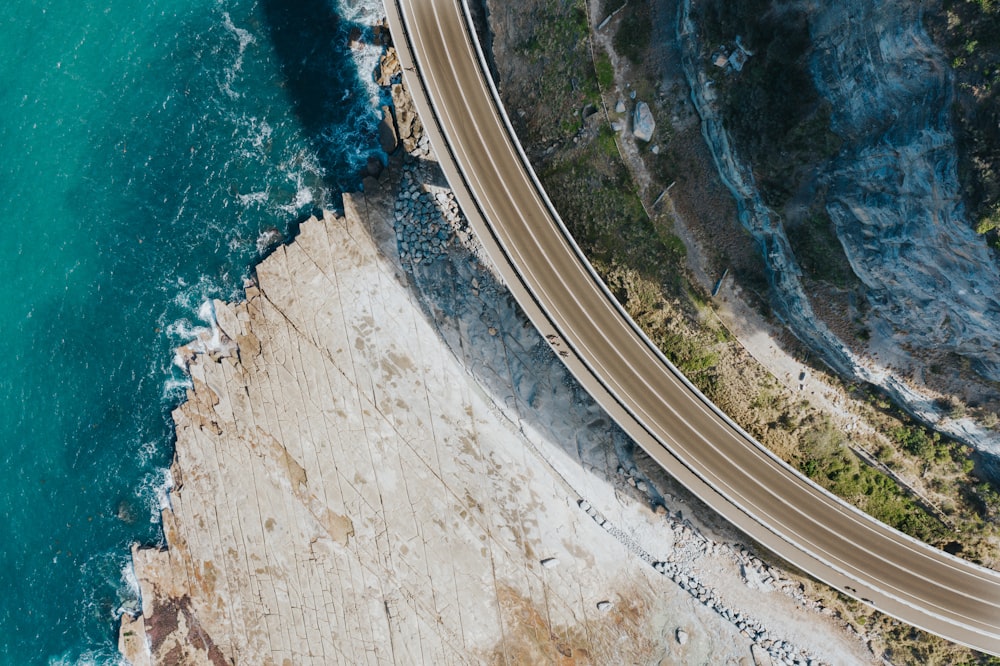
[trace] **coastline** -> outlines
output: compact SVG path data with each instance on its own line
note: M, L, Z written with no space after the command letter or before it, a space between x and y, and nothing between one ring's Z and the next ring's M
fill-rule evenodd
M793 579L753 558L728 531L697 519L668 480L657 477L579 391L479 260L428 153L413 161L394 158L379 179L367 178L364 193L344 196L344 218L330 214L303 224L299 237L264 260L243 304L214 303L224 349L186 356L194 388L174 416L178 429L171 508L163 510L167 550L133 550L144 610L136 619L123 619L119 644L132 663L223 663L223 659L349 661L347 649L385 662L444 657L463 663L573 658L584 664L642 655L694 659L739 658L754 650L823 649L822 661L869 660L867 648L843 628L832 608L821 612ZM412 234L424 230L417 247L445 247L414 261ZM632 636L635 654L621 654L608 637ZM469 615L494 618L472 631L461 620ZM766 592L770 617L760 618L756 602ZM671 561L670 576L651 565Z

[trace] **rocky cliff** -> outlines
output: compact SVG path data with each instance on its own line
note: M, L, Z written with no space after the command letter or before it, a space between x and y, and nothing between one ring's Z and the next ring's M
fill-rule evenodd
M828 210L855 273L866 284L873 313L869 320L872 333L918 355L929 350L952 352L966 358L987 380L1000 381L1000 277L984 239L973 231L965 218L957 177L957 156L950 122L951 80L940 51L932 44L923 28L918 4L899 2L879 3L857 0L825 6L813 21L815 49L814 78L821 93L832 102L834 129L847 141L829 176Z
M738 203L741 222L757 242L767 263L775 310L793 332L841 374L878 385L917 416L965 442L995 453L1000 452L1000 437L959 414L952 414L929 392L902 377L914 373L919 377L929 360L950 352L966 360L987 383L1000 379L1000 280L985 243L966 223L956 176L956 152L949 124L950 80L946 65L922 27L920 8L911 3L858 0L813 6L808 17L812 41L811 72L820 95L831 103L833 128L844 140L843 147L821 178L827 190L826 206L852 269L866 286L866 322L872 337L866 353L856 353L815 315L780 216L764 203L749 166L743 162L724 125L704 69L703 52L688 0L683 2L678 20L678 38L684 54L685 71L717 169Z

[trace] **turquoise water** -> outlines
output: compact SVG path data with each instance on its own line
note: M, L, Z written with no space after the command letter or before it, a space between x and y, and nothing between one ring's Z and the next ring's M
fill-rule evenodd
M359 10L306 0L290 12L278 0L158 0L144 4L119 0L11 0L0 6L0 221L0 434L0 664L114 662L115 617L135 594L128 581L129 544L160 539L158 510L172 449L170 410L182 398L185 379L172 363L172 351L199 326L198 308L208 297L235 298L270 229L287 232L291 221L359 183L356 175L376 149L376 118L370 88L361 82L346 41Z

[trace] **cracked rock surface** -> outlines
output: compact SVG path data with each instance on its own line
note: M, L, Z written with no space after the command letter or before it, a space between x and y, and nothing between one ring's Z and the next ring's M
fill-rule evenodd
M133 560L142 595L142 613L122 621L119 646L132 664L179 664L752 663L869 663L872 655L840 622L786 592L794 584L692 520L690 508L664 490L631 444L568 375L549 343L532 328L486 265L436 166L418 137L414 149L422 159L391 162L381 180L366 179L366 193L344 196L344 213L304 222L299 237L264 260L242 303L216 303L212 336L181 353L192 379L187 401L174 412L177 441L169 508L164 509L165 549L134 547Z

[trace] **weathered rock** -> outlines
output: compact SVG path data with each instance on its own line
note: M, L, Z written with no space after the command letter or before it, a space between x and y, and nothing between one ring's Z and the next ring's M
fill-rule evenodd
M416 113L411 99L402 84L393 84L390 89L393 103L398 136L405 150L410 153L415 152L423 132L422 124Z
M390 31L388 26L388 22L386 18L383 18L374 24L372 28L374 44L380 46L391 44L392 40Z
M391 154L395 152L398 146L399 142L392 110L390 106L382 106L382 119L379 125L379 141L381 149L387 154Z
M633 134L635 138L647 142L651 140L655 127L655 122L651 111L645 102L639 102L636 106L633 116Z
M689 636L686 630L682 628L678 628L675 633L675 637L678 644L684 645L688 642Z
M623 100L619 99L616 104L615 108L615 112L621 114L626 112L626 106Z
M955 144L948 111L953 95L948 65L923 28L922 12L907 3L852 0L824 7L815 18L816 60L813 75L818 91L832 104L834 129L845 138L844 153L836 162L827 207L855 274L870 288L868 299L874 313L870 334L902 348L944 350L965 356L981 374L993 381L1000 379L1000 278L986 241L969 227L960 197Z
M401 74L401 67L396 50L390 46L383 55L380 60L380 64L375 79L376 83L380 86L385 87L389 87L392 83L393 78Z
M363 32L361 28L357 26L355 26L350 29L348 36L348 46L353 50L359 50L364 47L363 38Z
M928 42L917 7L895 2L879 3L856 1L825 5L811 32L823 58L816 57L814 78L820 93L845 115L834 114L833 128L838 131L851 124L866 132L855 147L858 160L845 159L845 150L834 162L836 177L829 173L828 211L855 272L870 290L871 336L904 360L914 349L946 350L967 356L984 376L1000 376L1000 305L995 295L1000 289L1000 279L993 268L986 270L988 249L956 220L960 203L953 180L955 165L953 141L947 133L948 114L940 111L941 100L947 98L946 64L934 61L940 54ZM947 420L930 397L878 363L873 365L853 352L814 311L801 278L801 271L780 218L764 203L748 166L736 158L706 75L694 66L700 49L689 2L683 2L679 34L685 72L707 144L724 182L738 203L740 222L759 246L764 248L773 305L788 328L839 374L880 386L891 398L961 442L985 451L1000 452L1000 434L964 419ZM913 114L931 114L930 125L918 131L911 123ZM862 27L854 32L842 23L851 15L850 25ZM930 74L924 82L917 75L923 70Z

